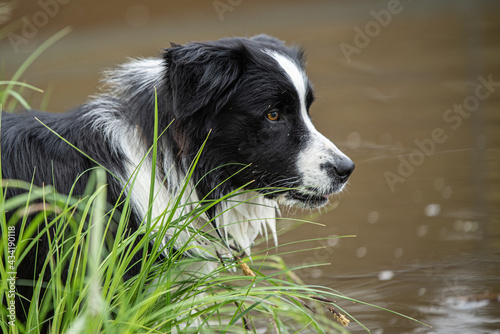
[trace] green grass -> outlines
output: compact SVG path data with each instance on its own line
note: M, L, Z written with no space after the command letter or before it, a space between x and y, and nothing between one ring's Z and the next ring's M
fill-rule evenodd
M188 249L188 244L177 251L173 251L180 234L188 230L192 238L200 237L203 232L191 228L189 224L221 201L230 200L235 206L241 204L234 201L234 195L244 191L243 187L216 201L200 200L193 211L187 211L181 199L188 188L199 157L204 152L201 147L178 193L173 195L169 205L160 217L153 217L151 211L156 189L151 189L149 197L150 211L138 230L128 229L131 200L125 191L117 203L106 203L107 178L116 177L99 167L86 171L90 179L83 195L60 194L51 186L38 187L29 182L0 179L0 301L0 332L5 333L37 333L40 326L50 321L50 333L255 333L266 327L268 333L348 333L336 320L341 314L347 314L351 320L357 321L332 300L362 303L329 288L305 285L272 247L253 254L251 259L237 257L216 261L212 271L200 270L207 261L203 259L182 256ZM9 311L7 307L12 300L8 284L12 265L22 267L29 250L37 250L38 240L45 236L50 240L49 256L38 258L43 274L28 281L17 279L16 285L34 284L35 288L29 309L24 310L27 318L25 325L16 320L15 326L9 325ZM16 89L38 89L18 81L27 66L23 66L11 80L0 81L0 100L2 104L29 106ZM123 280L124 272L131 266L133 255L143 253L139 274L128 280ZM15 197L5 198L7 188L23 189L23 193ZM8 231L14 229L20 235L15 245L9 244ZM156 141L148 153L155 162L157 149ZM203 234L213 242L225 247L219 239ZM135 174L128 181L129 188L134 186ZM300 247L301 240L296 242L297 251L309 251ZM5 214L7 211L16 213L7 221ZM167 243L161 242L167 232L171 237ZM155 138L161 136L155 120ZM52 38L37 55L58 38ZM48 282L42 279L45 272L50 273ZM295 269L309 268L320 264L312 264ZM162 253L170 254L165 258L159 258ZM250 276L248 267L256 276Z
M210 207L218 202L200 203L199 209L175 219L174 213L185 208L179 200L185 188L177 195L161 217L151 219L150 226L143 224L139 230L131 232L125 229L130 198L124 194L122 201L125 207L121 215L116 215L117 205L106 204L106 173L101 167L86 172L93 174L86 193L78 198L57 193L54 188L48 186L40 188L26 182L2 180L2 195L8 187L23 189L26 193L7 199L0 197L0 210L17 212L8 222L2 214L1 225L2 234L0 257L5 260L0 263L1 295L7 293L8 263L7 232L11 225L21 234L15 248L15 263L21 267L28 251L37 247L37 242L44 234L50 238L50 256L42 258L43 272L50 271L50 280L44 283L41 278L33 277L36 287L30 308L25 311L28 319L25 327L18 322L15 327L8 325L7 309L3 306L0 311L2 332L16 332L23 333L40 326L49 319L49 311L53 308L55 314L50 316L52 333L92 333L168 333L174 329L178 332L236 333L264 326L273 326L281 333L293 332L302 328L314 328L314 332L331 333L333 329L343 331L321 308L316 314L307 307L316 299L346 298L334 292L306 286L297 280L278 255L268 255L268 249L253 255L253 263L246 259L240 260L252 268L257 276L245 276L240 269L241 261L228 259L208 273L198 271L190 272L190 268L202 267L206 260L182 257L182 252L172 253L167 259L158 260L160 252L173 248L179 232L189 228L189 222L203 214ZM144 256L139 274L128 281L122 281L123 274L131 263L133 254L143 251L154 238L152 251ZM177 227L177 231L166 245L160 244L161 236L173 227ZM34 214L33 220L27 220L27 212ZM116 230L114 237L110 232L111 228ZM198 232L190 231L194 239ZM69 275L63 279L67 267ZM17 284L30 283L18 280ZM228 194L226 200L235 194ZM185 183L189 182L189 173Z

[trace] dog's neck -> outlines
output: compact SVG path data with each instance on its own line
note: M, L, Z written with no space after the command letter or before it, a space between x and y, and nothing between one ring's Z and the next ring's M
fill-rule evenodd
M266 199L263 195L253 191L244 191L230 196L216 205L213 216L209 217L206 213L199 214L195 213L199 206L199 200L190 182L182 195L181 204L173 216L173 220L188 216L185 220L178 220L177 227L169 228L165 237L165 244L174 235L176 236L175 247L188 249L187 254L212 260L217 260L221 257L225 258L232 257L232 250L244 251L246 255L251 255L251 249L256 239L260 236L264 238L272 237L276 246L278 243L276 229L276 219L280 214L279 207L275 201ZM176 198L176 194L171 194L172 198Z
M181 170L188 170L189 161L179 168L172 167L180 162L171 151L165 150L161 152L161 167L156 169L156 179L154 183L154 200L151 208L147 206L151 185L152 164L150 154L145 158L149 141L143 125L123 124L115 127L110 124L105 128L113 130L108 135L125 156L125 170L121 178L123 183L128 184L127 191L132 198L134 209L139 220L143 222L150 209L152 217L160 222L164 221L174 203L185 182L185 175L181 175ZM276 202L265 198L264 195L253 192L241 192L217 204L213 217L203 214L192 221L193 227L218 238L221 244L226 248L234 247L250 255L252 245L259 234L266 238L270 233L277 245L276 226L276 218L279 212ZM105 94L126 101L129 111L133 113L134 103L147 103L154 110L154 93L155 87L161 86L165 65L161 59L146 58L123 65L117 69L106 73ZM215 252L227 253L209 241L200 233L196 237L186 228L179 235L172 226L167 232L164 239L165 243L175 235L177 240L176 247L188 249L189 254L208 258L216 258ZM190 180L188 186L181 195L180 205L172 216L174 221L198 208L199 197ZM94 122L105 122L111 118L104 117L102 109L93 112ZM128 123L125 117L114 121ZM190 243L192 247L185 247L185 243ZM159 141L159 150L163 146ZM164 140L168 137L163 135Z
M122 182L128 183L127 192L132 198L134 209L139 220L143 222L150 209L153 220L157 219L159 225L167 223L166 217L171 216L170 226L179 226L169 228L164 239L165 243L175 235L176 240L175 247L189 249L188 253L209 259L217 259L216 252L227 256L230 248L234 248L244 251L247 255L251 255L251 248L256 238L260 235L264 237L271 236L277 245L276 224L276 219L279 214L279 209L277 203L254 191L242 191L221 201L216 205L214 214L212 218L205 214L189 214L200 208L200 199L193 186L193 182L189 180L186 189L182 186L186 181L186 176L180 174L178 169L172 168L172 163L176 162L167 151L163 153L163 163L161 168L157 168L157 175L154 185L154 198L151 209L147 206L151 185L152 164L150 155L143 159L148 152L136 130L125 134L119 134L121 151L126 155L125 173L122 177ZM213 243L206 239L197 229L219 239L218 243ZM192 221L187 228L181 227L187 222L180 220L183 216ZM181 196L180 204L175 208L178 196ZM186 248L186 243L192 246ZM181 232L177 234L179 227ZM172 210L176 211L171 215Z
M256 239L259 235L266 237L271 234L276 245L277 245L276 223L276 218L279 213L279 209L276 202L271 200L266 199L263 195L255 192L243 192L221 203L220 208L219 218L217 222L219 227L224 232L223 236L226 242L230 242L229 238L232 237L233 245L244 251L247 255L251 255L251 247Z

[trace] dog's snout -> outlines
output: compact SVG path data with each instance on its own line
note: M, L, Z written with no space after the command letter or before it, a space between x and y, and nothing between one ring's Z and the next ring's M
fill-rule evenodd
M343 179L347 179L351 174L353 171L355 167L355 165L349 158L345 157L345 158L340 159L334 166L335 171L338 176Z
M326 163L321 165L322 169L326 169L327 173L333 178L339 179L342 181L346 181L349 177L353 171L355 167L354 163L347 157L343 157L339 159L334 163Z

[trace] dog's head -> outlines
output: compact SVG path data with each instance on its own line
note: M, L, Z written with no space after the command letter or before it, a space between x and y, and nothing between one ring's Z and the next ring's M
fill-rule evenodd
M303 55L300 49L285 46L283 42L265 35L248 38L234 38L204 43L190 43L184 46L174 45L165 51L167 70L166 78L167 98L177 121L177 141L187 152L197 150L210 131L210 136L199 166L205 172L218 168L207 187L216 185L232 174L228 182L233 189L250 183L249 188L256 189L261 188L267 197L275 199L282 204L313 208L326 204L330 195L342 190L354 168L354 163L329 140L315 129L309 116L309 109L314 99L312 87L305 73Z

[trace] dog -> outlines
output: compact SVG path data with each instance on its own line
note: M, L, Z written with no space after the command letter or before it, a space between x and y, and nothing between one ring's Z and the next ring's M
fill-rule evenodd
M31 111L23 114L3 114L1 122L1 167L3 179L25 180L38 186L51 185L60 193L76 196L84 192L90 174L85 172L100 164L116 177L108 177L108 203L116 203L124 191L131 199L130 227L136 228L145 222L149 209L153 218L161 216L183 183L195 158L197 162L182 198L185 212L200 200L218 200L231 193L237 192L231 199L220 202L200 219L195 229L210 223L224 243L249 255L255 239L269 229L276 241L275 221L281 206L292 206L310 209L327 205L330 195L342 191L355 167L354 163L328 139L316 130L309 116L309 109L314 99L313 88L306 75L304 52L268 35L259 35L249 38L229 38L205 42L191 42L185 45L173 44L162 52L160 57L134 60L105 73L103 92L68 113L56 114ZM18 273L19 278L33 279L33 272L38 272L36 258L45 259L49 245L42 239L32 262L26 263ZM202 244L209 248L209 241L187 235L180 235L176 242L179 248L185 243ZM210 257L201 247L191 247L191 255ZM156 169L152 165L151 146L157 141ZM151 186L155 194L152 208L147 207ZM7 198L17 195L21 190L7 188ZM155 125L161 135L154 139ZM133 188L128 181L132 178L136 179ZM166 243L172 233L168 233L164 237Z

